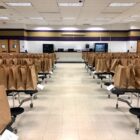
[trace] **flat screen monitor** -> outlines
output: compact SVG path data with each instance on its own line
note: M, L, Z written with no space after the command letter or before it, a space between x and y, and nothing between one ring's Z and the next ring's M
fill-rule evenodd
M90 47L89 44L86 44L85 48L88 49Z
M53 53L54 51L54 44L43 44L43 53Z
M74 49L73 48L69 48L68 51L69 52L74 52Z
M64 52L64 49L62 48L58 48L58 52Z
M95 52L108 52L108 43L95 43L95 50L94 48Z

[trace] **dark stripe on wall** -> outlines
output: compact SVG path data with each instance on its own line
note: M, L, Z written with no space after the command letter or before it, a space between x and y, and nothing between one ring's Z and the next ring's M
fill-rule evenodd
M102 38L98 37L74 37L76 38L70 37L26 37L26 40L31 41L129 41L129 37L110 37L112 38L108 37L100 37Z
M0 36L0 39L8 39L21 40L36 41L129 41L129 38L129 37L110 37L112 38L108 37L100 37L102 38L98 37L31 37L15 36L4 36L6 37ZM140 39L140 36L139 38L137 37L134 37L130 38L132 40L136 40Z
M138 37L129 37L130 42L131 41L135 41L140 40L140 36L136 36Z
M139 33L140 29L136 29L126 30L35 30L21 29L10 29L6 28L4 29L0 29L0 31L18 31L33 32L85 32L83 33L88 32L124 32L127 33L125 32L138 31Z
M0 36L0 39L4 39L3 40L7 39L20 40L26 40L26 37L22 36Z
M111 37L111 41L129 41L129 37Z
M42 31L38 30L33 30L15 29L0 29L0 39L8 39L21 40L38 41L126 41L133 40L135 41L140 40L140 33L140 29L138 30L139 29L134 30L130 30L130 34L129 35L129 30L106 30L100 31L102 30L96 31L78 30L77 31L71 30L72 31L53 30L49 31L47 30ZM60 34L59 33L53 34L53 33L48 35L48 34L44 33L46 34L42 33L40 36L39 32L56 32L54 31L59 32L79 32L85 32L85 36L66 36L60 36ZM30 32L37 32L39 33L34 35L34 34L30 36ZM132 33L131 31L139 32L139 33ZM16 30L17 32L17 33L15 32ZM93 33L93 34L91 33L92 31ZM90 32L89 34L87 33ZM100 32L99 34L97 33ZM102 33L103 31L103 35Z
M26 40L39 41L100 41L100 38L98 37L26 37Z

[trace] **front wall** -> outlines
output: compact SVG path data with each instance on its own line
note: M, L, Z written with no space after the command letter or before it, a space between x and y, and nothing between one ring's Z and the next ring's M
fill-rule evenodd
M37 31L33 30L13 29L1 29L0 32L0 39L12 39L27 40L31 40L54 41L122 41L135 40L139 40L140 38L140 30L122 31L87 31L83 30L79 31L59 31L61 30L53 31Z

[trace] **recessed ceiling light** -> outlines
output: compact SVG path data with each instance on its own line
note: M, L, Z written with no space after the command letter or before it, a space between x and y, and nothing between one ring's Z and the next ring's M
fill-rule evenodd
M82 7L83 5L83 3L82 2L78 3L80 2L76 3L58 3L59 6L66 7Z
M90 27L85 30L106 30L104 28L100 27Z
M132 15L131 18L140 18L140 15Z
M98 17L100 18L96 18L95 20L100 21L107 21L112 19L110 18Z
M108 6L113 7L126 7L133 6L137 3L125 3L121 2L123 3L112 3Z
M12 3L5 3L9 6L19 6L19 7L23 6L28 7L33 5L30 3L16 3L12 2L14 3L10 2Z
M75 17L64 17L63 20L75 20Z
M60 28L60 30L80 30L76 27L62 27L64 28Z
M28 19L35 20L43 20L43 17L31 17Z
M9 18L5 16L0 16L0 20L8 20Z
M137 20L131 19L125 19L121 22L133 22Z
M49 27L36 27L33 29L38 30L53 30L53 28Z

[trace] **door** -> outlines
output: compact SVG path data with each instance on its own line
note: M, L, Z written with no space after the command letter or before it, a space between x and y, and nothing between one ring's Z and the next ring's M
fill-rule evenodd
M19 40L9 40L9 53L19 53L20 51L20 44Z
M8 53L8 40L0 40L0 53Z
M140 53L140 40L138 40L137 43L137 53Z

